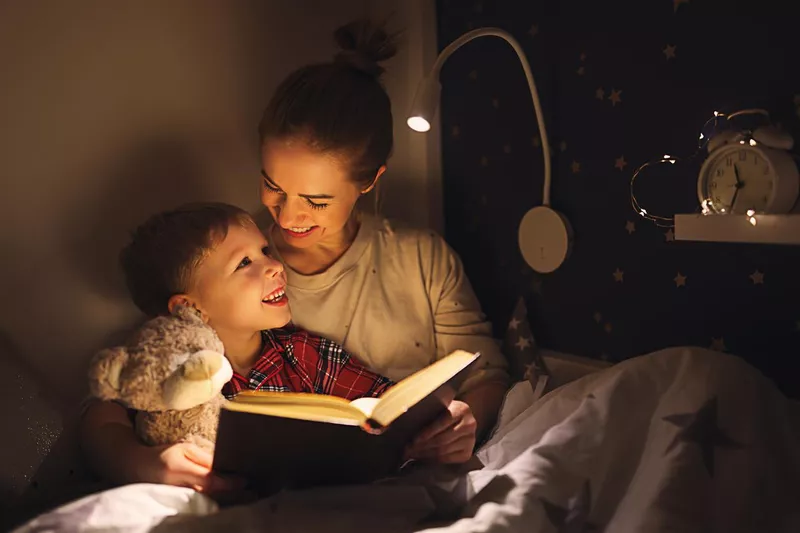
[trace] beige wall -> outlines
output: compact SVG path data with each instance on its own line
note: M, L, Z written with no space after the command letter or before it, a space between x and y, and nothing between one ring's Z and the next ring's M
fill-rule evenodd
M93 350L113 340L140 317L124 293L115 257L129 230L146 215L179 202L204 199L227 201L257 210L258 163L255 130L261 108L280 78L301 64L331 57L333 27L363 13L395 11L395 23L406 26L410 36L429 34L425 42L415 39L389 66L387 82L397 113L397 151L384 189L392 193L383 211L418 223L439 228L437 139L412 137L404 125L403 111L422 72L426 46L434 46L432 17L434 0L180 0L139 2L14 0L0 3L0 214L0 385L4 430L16 423L29 439L0 461L2 470L31 448L46 448L58 430L57 413L83 395L85 365ZM46 407L26 407L35 395ZM431 202L419 202L420 195L430 195Z

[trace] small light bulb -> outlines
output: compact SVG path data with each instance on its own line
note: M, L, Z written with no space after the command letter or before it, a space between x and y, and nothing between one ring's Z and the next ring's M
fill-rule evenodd
M675 164L676 162L676 160L675 159L671 159L668 161L672 164Z
M714 111L714 116L717 117L719 116L719 113L716 111Z
M750 146L756 146L757 144L757 143L754 139L750 139L749 142Z
M726 210L723 208L719 211L721 211L721 213L725 213Z
M646 216L647 213L645 209L642 208L639 213L642 217Z
M671 158L671 156L667 154L666 154L664 155L663 155L662 159L667 160Z
M747 212L747 216L750 217L752 217L755 213L756 212L752 209L749 209Z
M701 133L699 136L699 140L705 139L704 138L704 134Z
M749 222L752 224L750 225L756 226L757 222L757 220L756 218L751 216L749 219Z

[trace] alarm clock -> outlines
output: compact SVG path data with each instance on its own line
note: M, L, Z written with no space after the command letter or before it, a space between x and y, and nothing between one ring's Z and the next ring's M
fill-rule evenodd
M800 192L800 173L792 155L789 151L794 146L792 137L769 124L752 131L725 131L712 138L707 145L709 154L702 166L699 174L697 192L704 214L747 214L764 213L783 214L792 210Z

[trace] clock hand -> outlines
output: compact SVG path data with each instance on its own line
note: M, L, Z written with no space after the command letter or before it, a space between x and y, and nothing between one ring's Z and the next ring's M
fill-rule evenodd
M734 164L734 174L736 181L735 187L735 191L731 200L730 209L732 213L734 211L735 203L740 189L744 186L744 182L741 181L739 175L738 170L738 166Z

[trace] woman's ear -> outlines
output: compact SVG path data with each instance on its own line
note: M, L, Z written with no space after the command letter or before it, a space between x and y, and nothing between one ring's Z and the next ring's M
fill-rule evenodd
M208 323L208 317L191 297L185 294L177 294L170 297L167 306L170 314L174 314L175 308L181 306L194 309L203 321L204 323Z
M361 195L366 194L370 192L377 184L378 180L381 176L386 170L386 165L381 165L377 171L375 177L370 184L366 189L362 190Z

